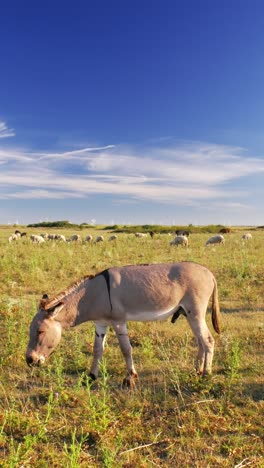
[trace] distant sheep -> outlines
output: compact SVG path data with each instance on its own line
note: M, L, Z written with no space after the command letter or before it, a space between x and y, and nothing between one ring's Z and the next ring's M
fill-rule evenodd
M55 240L56 238L56 234L48 234L48 240Z
M224 244L225 240L223 236L220 234L213 236L207 240L205 245L208 246L206 245L215 244Z
M15 233L9 236L8 241L10 243L14 241L16 241L20 239L20 238L25 236L28 234L25 232L21 233L20 231L16 230Z
M111 235L108 240L111 241L113 241L117 239L117 235L113 234L115 235Z
M31 235L30 238L32 242L32 243L39 244L44 243L45 241L43 237L39 235Z
M242 236L242 240L247 240L245 241L252 239L252 234L250 233L244 233Z
M10 243L11 243L18 240L19 236L17 234L13 234L9 236L8 241Z
M188 247L188 238L186 236L182 235L179 235L175 237L170 243L170 245L182 245L186 247Z
M92 235L88 235L85 237L85 241L88 242L92 242L93 238Z
M81 242L81 236L77 234L73 235L72 235L69 240L71 242Z
M55 237L56 240L66 242L66 240L65 236L60 234L56 234Z
M231 233L231 228L221 228L219 232L220 234L224 234Z
M103 242L104 241L104 237L101 235L99 236L97 236L95 240L95 243Z
M175 233L177 236L184 236L189 237L190 233L189 231L185 230L176 230Z
M143 233L137 232L136 231L135 236L140 238L147 237L147 233Z
M44 238L42 239L48 240L46 239L50 239L49 235L46 233L41 233L40 236Z

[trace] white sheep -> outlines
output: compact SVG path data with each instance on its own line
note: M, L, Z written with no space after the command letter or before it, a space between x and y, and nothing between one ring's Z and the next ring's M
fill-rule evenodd
M75 234L71 236L69 240L71 242L81 242L81 236L77 234Z
M104 241L104 237L101 235L99 236L97 236L96 240L95 238L95 243L101 242Z
M220 234L213 236L207 240L205 244L206 246L210 244L224 244L225 240L223 236Z
M85 237L85 241L88 242L92 242L93 238L92 235L88 235Z
M247 240L245 241L252 239L252 234L250 233L244 233L242 236L242 240Z
M17 234L13 234L9 236L8 241L10 243L18 240L18 238Z
M38 234L45 240L49 239L49 235L46 233L40 233L42 234Z
M135 235L137 237L144 238L142 237L147 237L147 233L136 232Z
M188 238L186 236L182 235L179 235L175 237L170 243L170 245L182 245L186 247L188 247Z
M55 237L56 240L66 242L66 239L64 235L60 234L56 234Z
M113 241L117 239L117 235L113 234L115 235L111 235L108 240L111 241Z
M45 242L45 240L42 236L38 235L31 235L30 238L32 242L33 243L40 244Z

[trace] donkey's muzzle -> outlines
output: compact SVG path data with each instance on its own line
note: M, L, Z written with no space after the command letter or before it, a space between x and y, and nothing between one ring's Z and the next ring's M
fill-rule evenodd
M26 357L26 361L28 366L30 367L35 366L39 366L45 362L45 358L41 356L42 357L34 357L30 355L29 355L27 356Z
M26 356L26 361L28 366L32 366L34 363L34 359L30 356Z

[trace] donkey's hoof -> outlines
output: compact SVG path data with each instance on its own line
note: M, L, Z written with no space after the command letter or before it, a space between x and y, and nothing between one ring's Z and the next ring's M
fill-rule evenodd
M135 381L137 378L138 377L137 374L131 374L133 375L129 375L123 379L122 388L134 388L135 386Z
M89 386L90 385L96 380L96 376L92 373L87 374L89 375L84 375L82 378L82 386L85 387Z
M205 371L204 373L203 371L202 378L205 379L210 380L212 378L212 374L211 371Z

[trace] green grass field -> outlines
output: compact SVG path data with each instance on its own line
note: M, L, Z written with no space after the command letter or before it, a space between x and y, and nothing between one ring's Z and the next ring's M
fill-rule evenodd
M8 467L153 467L264 467L264 231L252 231L253 239L243 244L240 230L226 236L226 245L204 247L205 242L210 235L205 233L190 234L188 249L168 245L171 239L168 234L156 234L154 238L137 239L133 234L119 234L116 243L84 244L70 244L51 242L35 246L27 239L21 239L16 243L7 243L8 236L15 229L2 226L0 230L0 427L0 467ZM191 331L183 316L173 326L170 321L129 324L129 331L139 378L135 388L126 391L120 388L126 369L114 333L109 331L100 378L90 387L82 387L83 374L91 363L94 330L91 322L65 332L60 345L44 367L29 370L25 362L29 326L43 292L51 296L83 276L97 273L110 266L143 263L175 262L184 260L193 261L207 266L217 278L222 316L222 333L219 337L213 332L216 342L212 376L204 379L197 377L194 370L196 347ZM80 233L83 238L88 234L110 236L105 232L85 229ZM67 236L76 232L56 229ZM40 233L41 229L26 229L30 233ZM206 319L212 331L210 311Z

